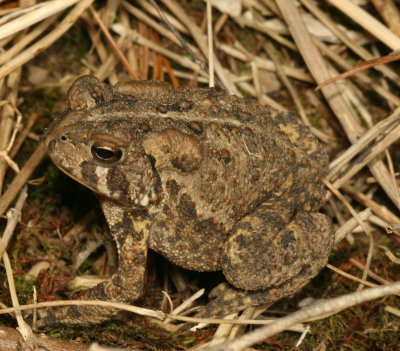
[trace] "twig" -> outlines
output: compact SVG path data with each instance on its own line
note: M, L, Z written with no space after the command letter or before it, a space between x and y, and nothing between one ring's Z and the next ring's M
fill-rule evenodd
M261 95L263 96L258 97L261 101L261 103L272 107L279 111L285 112L289 111L283 106L274 100L269 97L265 94ZM247 82L238 82L238 86L244 91L252 96L257 97L257 93L252 85Z
M196 300L204 294L205 289L201 289L187 299L181 304L172 310L171 313L173 315L177 315L186 309ZM166 324L170 322L170 319L167 318L164 322L164 324Z
M55 29L44 37L14 58L0 67L0 79L4 77L11 72L24 64L44 50L51 45L58 39L76 22L79 17L90 5L94 0L82 0L78 2L78 3Z
M350 204L337 189L332 184L325 180L324 179L324 183L333 194L342 202L352 215L357 221L362 228L366 235L369 240L369 247L366 261L365 270L363 271L362 278L364 280L366 280L368 271L370 267L372 259L373 252L374 246L374 240L371 232L369 228L365 225L364 221L360 218L354 209ZM362 284L358 287L362 289Z
M34 304L28 304L15 307L4 308L0 309L0 314L13 313L11 312L19 311L52 307L67 306L99 306L107 308L114 308L141 315L151 317L162 320L166 318L187 322L196 323L219 324L258 325L266 325L271 324L271 320L246 320L228 319L206 318L200 318L177 315L152 310L117 302L93 300L64 300L60 301L53 301L41 302Z
M238 59L244 61L249 61L254 60L259 68L275 71L274 64L269 60L259 56L251 55L248 53L244 54L237 49L226 44L217 42L216 46L227 54L233 56ZM134 16L145 23L176 44L181 46L180 42L171 32L167 30L158 23L147 16L141 11L125 1L124 0L123 6ZM309 82L313 81L310 76L300 69L290 66L282 65L285 74L294 78ZM196 48L190 45L189 45L192 51L196 52ZM184 29L177 29L180 31ZM142 4L139 0L138 2Z
M100 59L102 63L106 62L109 57L112 57L115 61L115 55L112 54L107 50L100 37L100 33L95 27L93 18L86 12L82 14L81 18L85 21L87 30L94 46ZM118 79L114 69L108 78L111 84L115 84ZM97 77L99 72L96 72Z
M3 158L8 155L10 147L13 134L13 129L15 130L16 123L14 121L14 117L17 110L15 107L17 101L18 93L18 88L20 80L21 74L21 70L19 69L14 72L8 77L6 85L7 91L5 98L6 102L1 109L0 124L0 149L3 153L3 155L0 155L0 195L3 190L4 178L8 163Z
M209 83L209 87L214 87L215 83L214 66L214 58L213 39L212 18L212 8L211 1L207 0L207 23L208 45L208 49L209 71L209 75L210 79ZM150 0L153 1L155 0Z
M111 84L112 83L116 84L118 80L115 74L115 67L117 63L118 57L112 53L108 53L105 59L99 67L95 69L95 73L99 80L105 80L108 76ZM116 45L120 50L124 50L127 45L129 41L129 38L125 36L120 36L117 41ZM111 79L115 79L115 81L111 81ZM132 75L131 78L132 80Z
M346 235L350 233L358 226L359 226L359 223L355 217L352 217L337 230L335 234L335 243L337 243L341 241ZM368 208L363 211L358 213L358 217L362 220L367 220L371 215L371 209Z
M133 42L132 41L128 41L126 49L126 56L130 65L135 72L139 72L138 61L138 57L136 48ZM125 27L130 29L132 25L130 16L129 15L128 11L124 8L122 7L120 11L120 18L121 22ZM115 81L119 81L115 71L113 73L116 77Z
M42 160L46 154L45 146L41 143L39 145L20 171L13 180L8 188L0 198L0 216L2 216L15 197L26 182L37 166Z
M361 284L366 286L373 287L377 286L377 284L369 282L369 281L362 279L343 271L336 267L328 263L326 267L339 274L349 279L357 282ZM365 266L364 269L363 271L365 271Z
M11 150L10 148L9 156L13 158L17 153L25 140L36 121L39 115L38 113L34 113L27 118L29 118L26 124L22 130L23 131L20 131L18 136L13 144Z
M32 25L61 11L74 4L80 0L54 0L49 2L44 3L39 7L33 11L19 17L12 21L5 24L0 27L0 40L7 37Z
M200 29L193 20L189 18L183 9L176 1L172 0L162 0L163 3L168 7L170 11L174 13L179 20L184 23L196 42L204 56L207 57L208 51L207 41ZM220 62L216 56L214 59L215 71L221 81L223 87L229 94L240 95L237 89L233 83L229 78Z
M349 0L329 0L327 1L336 7L369 32L374 36L393 50L400 49L400 38L380 22L371 15L361 8L354 3Z
M143 12L129 3L123 0L122 4L125 9L132 15L136 17L139 20L143 22L174 43L182 47L182 44L180 40L174 35L172 31L169 30L148 16ZM190 49L193 51L196 49L189 45Z
M375 287L352 293L328 300L320 300L315 302L311 305L289 315L277 320L272 324L268 326L260 328L248 333L241 337L223 344L208 348L203 349L200 351L238 351L242 350L246 347L253 345L286 329L294 324L302 322L318 315L325 314L337 311L340 311L355 305L392 294L400 293L400 282L397 283Z
M247 319L255 319L255 317L257 317L268 308L270 304L265 305L267 306L264 305L264 309L257 311L257 308L254 306L249 307L243 311L239 317L238 316L238 320ZM233 339L239 335L240 335L244 334L245 326L241 325L235 325L231 328L228 339Z
M376 159L377 154L378 155L399 139L400 133L400 124L393 128L390 132L381 139L377 141L370 146L355 159L336 179L333 184L335 187L340 188L344 184L359 171L366 165L371 163L371 167L375 165L381 160ZM393 195L390 196L392 200L397 201L397 197L396 184L393 184L393 187L388 195ZM386 176L390 177L389 171Z
M400 25L399 27L400 19L400 15L399 11L396 6L393 2L392 0L372 0L372 2L375 7L391 30L397 35L400 36Z
M386 89L383 86L379 85L377 79L374 80L367 75L363 72L358 72L358 73L350 77L354 78L357 83L366 89L371 89L371 88L388 101L396 106L400 106L400 100L397 96ZM347 60L343 58L333 50L321 41L314 37L313 40L316 45L322 53L333 61L339 66L343 69L347 71L351 71L354 67L349 64ZM325 82L317 86L316 90L326 84ZM337 78L338 76L334 77Z
M364 206L371 209L374 213L385 221L389 223L400 223L400 217L397 216L385 206L380 204L369 198L366 195L350 186L346 185L342 187L345 192L349 194Z
M117 13L121 3L121 0L111 0L106 3L104 10L102 14L102 21L106 28L108 28L113 21L115 20Z
M29 31L30 32L25 33L16 39L18 39L12 47L1 54L0 59L0 65L1 65L10 60L31 42L49 28L58 18L60 14L57 14L45 20L34 28Z
M400 309L395 308L390 306L386 306L385 309L385 311L393 314L398 317L400 317Z
M190 60L186 57L177 54L147 39L141 35L137 31L124 27L121 23L116 23L111 26L112 30L113 30L120 35L126 35L130 39L139 44L147 47L177 62L181 65L194 71L205 75L205 73L198 64Z
M276 70L274 63L266 58L254 55L248 52L244 52L243 49L239 50L239 49L222 43L218 45L218 49L233 57L242 61L247 62L254 60L258 67L259 68L275 72ZM285 74L296 79L306 82L312 83L314 81L310 75L304 72L304 70L292 67L286 65L282 65L282 68Z
M397 108L392 114L385 119L378 123L367 131L359 140L350 147L342 154L330 163L329 167L330 171L328 179L332 180L336 174L340 172L344 165L347 163L366 147L369 143L384 132L388 132L395 124L400 122L400 108Z
M208 73L208 68L206 64L198 57L176 29L171 24L167 17L154 0L149 0L150 4L151 3L158 13L163 22L167 25L168 28L173 34L180 44L187 52L193 59L204 71Z
M226 341L229 334L233 326L232 324L220 324L214 334L212 339L209 343L210 346L215 345L221 344L222 342ZM224 317L227 319L236 319L238 314L238 312L234 312ZM193 327L192 330L194 329Z
M132 79L137 80L139 79L135 72L132 69L124 54L122 52L112 37L110 33L97 13L93 6L90 6L90 10L100 27L120 61L131 77Z
M15 308L19 306L18 298L16 292L14 280L11 266L8 255L5 250L19 220L23 206L27 197L27 191L26 186L21 192L18 198L16 205L14 209L10 209L7 213L7 225L0 242L0 257L2 257L7 276L8 285L11 297L12 303ZM16 311L16 317L19 327L18 329L25 341L26 341L32 337L32 331L28 324L23 319L21 311Z
M326 64L321 55L315 46L302 20L295 4L294 0L277 0L277 4L281 11L283 16L294 39L307 66L317 83L318 83L331 77ZM355 141L363 132L361 127L358 123L358 118L350 108L344 99L338 85L332 84L322 89L322 93L340 121L350 140Z
M308 9L315 16L335 34L346 46L360 57L365 61L369 60L374 59L374 56L348 36L342 29L328 17L328 15L317 7L315 3L310 0L300 0ZM374 68L384 74L387 78L391 79L394 84L398 85L399 75L387 66L375 66Z
M155 17L159 20L162 20L157 22L165 23L164 22L161 17L159 12L157 10L151 3L146 0L136 0L135 3L136 3L142 7L146 12ZM181 33L188 35L190 34L186 27L179 21L173 16L166 12L163 12L163 14L171 25L172 26ZM125 0L123 3L124 5L128 2ZM168 26L167 26L166 30L169 31ZM180 40L174 36L178 41ZM170 33L173 35L172 31Z
M159 319L163 319L165 315L162 311L155 311L143 308L122 303L108 301L88 300L65 300L63 301L55 301L41 302L34 304L21 305L17 307L8 308L0 309L0 314L3 314L18 311L43 308L49 307L68 306L100 306L110 308L114 308L123 310L137 314L145 316L152 317Z
M0 257L2 257L12 236L17 223L20 217L23 206L27 197L27 189L25 186L19 194L15 207L11 209L7 212L7 219L8 217L7 225L2 236L0 240Z
M381 277L377 274L370 270L368 270L368 276L378 282L382 284L389 284L393 282L385 279ZM351 257L349 260L352 265L363 271L365 270L365 265L355 259Z
M319 84L314 90L318 90L330 84L339 80L347 78L371 68L379 65L383 65L400 60L400 53L396 51L396 52L392 53L389 55L366 61L359 63L351 69L343 73L329 79L324 82Z
M249 19L244 16L240 16L236 18L234 18L236 22L242 26L247 26L260 32L265 34L270 37L278 43L292 50L297 52L298 50L295 44L292 42L286 39L282 36L276 33L263 24L258 22L256 19Z
M385 253L388 258L394 263L399 265L400 263L400 258L397 258L390 250L390 249L382 245L379 246Z
M14 280L10 262L8 255L5 251L2 256L3 261L6 272L8 285L11 297L12 303L15 308L19 308L19 304L16 292ZM23 337L25 341L27 341L32 338L33 333L32 330L27 323L23 320L22 314L20 310L16 310L15 312L18 325L18 330Z

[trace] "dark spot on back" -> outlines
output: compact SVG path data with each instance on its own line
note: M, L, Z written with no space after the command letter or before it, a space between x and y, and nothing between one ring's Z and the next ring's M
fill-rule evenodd
M187 194L183 194L180 198L178 206L177 206L179 211L182 215L182 217L185 217L189 219L196 219L197 217L195 205L194 207L193 204L191 197Z
M151 130L151 128L148 123L144 122L139 124L138 129L139 130L144 134L149 133Z
M165 105L159 104L161 105L157 105L156 110L158 112L164 114L168 112L169 110L167 105Z
M183 112L191 110L193 107L193 102L189 100L185 99L183 99L179 101L172 104L161 104L156 107L157 112L164 114L171 111L179 112Z
M224 163L228 163L232 161L232 159L229 151L225 149L223 149L219 151L217 155L217 159L220 161L223 161Z
M295 256L291 253L289 253L285 255L284 256L283 264L286 266L292 265L296 260L297 258L297 256Z
M192 131L197 134L201 134L203 131L204 130L203 127L202 123L201 123L197 121L193 121L193 122L188 123L188 128Z
M235 112L234 117L238 120L244 122L250 121L252 119L252 115L249 113L241 111L242 112L236 113Z
M187 111L193 108L193 102L187 99L183 99L179 101L178 105L181 111Z
M288 248L290 244L297 242L294 234L292 230L287 230L283 235L281 239L281 246L284 248Z
M166 182L166 186L167 190L170 194L170 195L174 196L178 195L180 188L180 187L175 180L169 180Z

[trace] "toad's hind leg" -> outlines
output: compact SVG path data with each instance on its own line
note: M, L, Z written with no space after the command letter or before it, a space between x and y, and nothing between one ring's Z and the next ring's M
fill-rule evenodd
M234 286L220 297L211 302L207 307L204 315L220 315L251 306L266 303L271 303L283 297L292 295L314 277L327 262L328 256L333 243L333 230L332 225L328 217L320 213L301 212L291 219L293 211L289 209L289 203L281 207L276 202L269 204L262 204L254 213L243 218L234 229L224 249L222 259L222 270L229 283Z
M130 302L135 300L141 295L143 288L145 270L147 254L147 223L146 219L135 216L131 213L110 203L104 202L102 206L111 234L117 245L119 262L117 271L107 280L84 292L80 295L80 299L87 300L99 300L121 302ZM66 307L58 308L49 311L46 317L39 320L38 326L42 328L50 327L52 328L62 325L67 325L74 326L96 324L110 319L116 315L118 311L107 307L95 306L70 306Z

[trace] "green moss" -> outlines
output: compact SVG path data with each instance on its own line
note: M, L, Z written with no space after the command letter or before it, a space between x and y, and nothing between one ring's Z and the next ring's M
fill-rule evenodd
M182 344L188 346L196 343L197 340L192 336L189 336L185 338L182 342Z
M34 278L25 280L24 277L19 276L14 278L18 299L20 304L26 304L27 302L32 300L33 294L33 287L35 283L36 279Z
M105 328L109 330L110 331L116 331L118 327L118 324L114 322L108 322L106 323L105 324Z
M59 331L61 330L55 329L53 330L52 330L48 332L48 336L55 338L60 338L62 337L62 333Z

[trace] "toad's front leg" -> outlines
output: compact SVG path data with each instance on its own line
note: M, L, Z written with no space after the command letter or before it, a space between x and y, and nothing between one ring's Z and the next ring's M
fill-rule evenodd
M90 300L98 300L122 302L130 302L135 300L142 294L147 255L147 230L149 222L147 219L135 214L108 201L102 202L102 208L109 226L111 234L116 243L118 252L119 262L117 271L107 280L82 293L81 299ZM61 325L67 325L74 326L100 323L110 319L119 311L113 309L96 306L70 306L56 309L49 311L48 315L39 321L39 327L55 327Z

